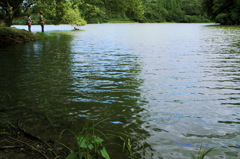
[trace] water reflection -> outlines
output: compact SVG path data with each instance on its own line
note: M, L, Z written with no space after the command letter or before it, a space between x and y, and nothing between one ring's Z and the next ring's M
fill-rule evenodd
M60 89L59 86L64 83L64 79L69 75L69 55L70 49L68 41L72 39L69 35L65 37L62 37L53 41L44 41L33 43L26 44L22 45L17 45L7 48L8 54L4 55L6 59L1 61L4 67L3 70L7 72L5 75L12 76L7 78L3 83L7 82L5 90L11 94L15 100L21 100L27 98L33 98L41 96L54 96L53 94L60 92L53 89ZM14 73L10 72L14 71Z
M77 117L86 117L91 116L92 119L97 120L108 118L110 123L106 125L104 129L108 129L129 134L135 135L136 138L143 139L142 142L138 140L138 146L135 147L139 149L145 146L147 149L148 145L144 141L144 139L149 134L141 128L143 121L140 120L139 112L144 111L143 105L145 104L145 100L141 98L141 91L139 87L142 85L143 81L139 76L141 71L141 67L138 62L138 57L134 55L127 45L119 43L120 42L112 39L113 34L109 34L103 37L100 35L94 35L94 41L96 44L91 43L93 37L89 36L90 32L86 33L80 33L79 35L75 35L75 39L72 43L73 47L71 73L73 81L69 89L69 93L71 92L69 99L74 108L70 115ZM98 44L99 41L105 41L104 43Z
M203 24L104 24L100 25L87 25L84 32L77 32L72 35L61 35L58 39L15 46L7 49L1 49L0 58L1 74L0 88L13 96L17 106L25 109L30 109L35 112L46 107L57 114L64 112L56 124L56 131L67 127L77 130L89 116L93 121L111 118L99 127L103 130L110 129L116 131L124 132L135 137L134 148L143 158L177 158L185 158L190 156L187 151L182 151L179 146L183 146L193 152L198 152L197 148L202 144L207 147L217 147L231 158L237 158L239 135L239 112L240 94L239 81L240 77L239 70L239 28L207 27ZM213 157L218 158L225 158L224 154L213 153ZM41 130L45 133L51 130Z
M118 132L123 132L127 134L135 134L138 139L142 138L143 142L138 144L139 149L149 146L143 140L149 134L141 128L143 121L140 120L139 112L143 111L144 100L141 97L141 93L139 88L142 83L142 79L138 77L141 69L138 63L138 57L125 50L115 48L115 44L104 45L86 44L82 42L81 31L79 36L61 35L56 39L20 45L2 49L1 58L2 69L1 76L6 78L1 79L1 90L8 92L14 100L13 106L16 108L11 112L17 119L32 121L32 114L39 114L32 127L27 127L28 131L39 134L46 133L46 137L54 136L54 132L58 135L62 129L68 128L79 131L87 118L99 121L103 119L110 118L107 122L101 125L103 130L110 130ZM52 121L58 128L50 131L46 125L41 125L44 117L40 117L41 111L44 111L44 116L51 117L49 112L56 114L68 114L68 117L63 117L58 121ZM114 158L122 156L118 154ZM107 51L102 49L108 47ZM69 120L72 124L67 124ZM21 110L25 110L24 114Z

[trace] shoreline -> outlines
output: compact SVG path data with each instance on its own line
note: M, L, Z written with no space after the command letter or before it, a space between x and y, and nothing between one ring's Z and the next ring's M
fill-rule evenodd
M33 42L39 40L48 39L54 37L56 37L56 35L50 35L45 33L39 32L30 32L24 29L20 29L15 27L2 27L1 25L0 30L0 47L5 47L17 44L20 44Z

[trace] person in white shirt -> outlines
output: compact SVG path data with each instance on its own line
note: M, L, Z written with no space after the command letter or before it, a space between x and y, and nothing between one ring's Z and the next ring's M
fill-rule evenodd
M28 28L28 31L31 32L31 27L33 19L32 21L31 17L29 13L27 21Z

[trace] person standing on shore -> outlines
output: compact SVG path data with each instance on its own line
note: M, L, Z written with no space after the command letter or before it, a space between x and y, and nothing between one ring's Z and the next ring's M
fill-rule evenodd
M40 13L39 20L40 20L39 23L41 26L42 32L44 32L44 24L45 20L43 18L43 12L42 11L38 12Z
M31 32L31 27L33 19L32 21L31 17L29 13L27 21L28 28L28 31Z

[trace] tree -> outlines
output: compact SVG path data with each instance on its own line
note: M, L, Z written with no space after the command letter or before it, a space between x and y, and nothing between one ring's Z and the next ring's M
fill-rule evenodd
M80 17L80 13L77 6L73 5L71 8L71 4L69 1L69 5L65 11L65 13L62 18L64 23L74 25L80 26L81 25L85 25L86 23L87 22Z
M240 11L239 13L240 7L240 1L238 0L203 0L202 4L205 9L206 12L211 19L212 20L216 22L224 25L236 25L240 24Z
M0 17L5 25L7 26L11 26L14 20L19 18L23 16L26 16L30 8L37 3L37 0L0 0Z
M101 6L103 5L97 5L86 3L79 3L78 6L79 4L79 9L82 17L89 23L93 23L104 22L106 17L106 11L105 11L106 9Z
M73 3L67 0L0 0L0 17L6 26L11 26L13 22L15 20L28 15L29 14L36 14L40 12L38 11L43 11L44 13L44 17L46 20L46 16L53 24L58 24L62 22L65 16L65 20L66 22L66 17L75 17L74 21L78 24L85 24L84 20L80 17L80 15L79 11Z
M82 0L80 4L78 2L81 14L87 21L88 22L92 23L101 22L105 22L110 19L131 19L136 21L140 21L143 17L144 10L143 8L142 1L140 0Z
M127 4L127 8L126 15L132 19L134 19L136 21L141 21L143 19L144 11L142 4L142 1L140 0L132 0L130 1L126 1L128 2Z
M182 3L182 9L185 13L187 15L199 15L203 14L202 6L201 5L201 1L199 0L183 0Z

